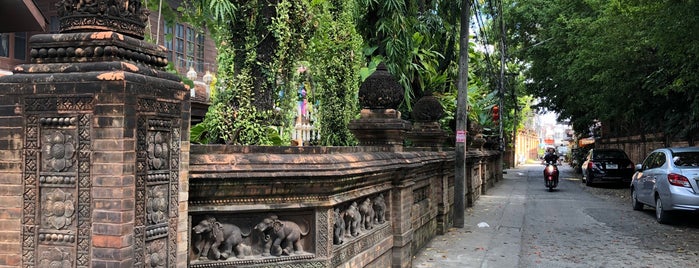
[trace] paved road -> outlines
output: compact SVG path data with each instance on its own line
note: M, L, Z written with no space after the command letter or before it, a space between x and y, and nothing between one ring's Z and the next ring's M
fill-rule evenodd
M632 210L628 196L628 190L625 186L607 185L588 187L581 183L579 176L567 167L562 167L561 183L555 192L548 192L543 186L542 165L530 165L508 170L504 180L477 201L474 207L467 209L465 227L452 229L445 235L436 237L420 252L413 258L413 267L437 267L441 268L456 267L699 267L699 214L683 214L675 224L661 225L656 222L651 207L641 212Z

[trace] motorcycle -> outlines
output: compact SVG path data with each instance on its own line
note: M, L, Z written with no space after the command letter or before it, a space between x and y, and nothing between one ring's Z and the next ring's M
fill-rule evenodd
M559 179L559 171L557 167L557 163L554 161L548 161L544 163L546 166L544 170L544 174L545 184L549 191L550 192L552 192L555 187L556 189Z

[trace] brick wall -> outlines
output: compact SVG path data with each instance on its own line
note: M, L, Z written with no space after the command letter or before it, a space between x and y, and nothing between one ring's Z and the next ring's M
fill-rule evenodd
M451 226L453 210L454 151L422 151L413 147L400 151L378 147L253 147L213 145L194 145L190 156L189 213L193 227L211 215L224 224L233 224L251 235L243 240L243 244L252 247L252 254L242 259L214 260L209 256L204 258L195 246L190 248L189 267L223 267L283 263L300 267L411 267L412 256L430 240ZM315 236L303 236L304 254L263 256L267 250L259 242L261 234L252 227L270 214L275 214L281 219L290 219L307 229L315 230ZM356 236L346 235L342 243L333 243L334 210L347 214L352 203L376 199L380 194L387 202L386 223L375 223L372 228L361 229ZM487 172L476 179L468 178L476 191L483 191L495 183L500 159L496 150L469 154L470 163L478 165L478 169ZM196 244L200 236L192 231L192 243Z

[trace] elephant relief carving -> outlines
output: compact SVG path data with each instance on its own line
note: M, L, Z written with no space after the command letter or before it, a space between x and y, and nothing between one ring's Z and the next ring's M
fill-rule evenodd
M358 209L356 201L354 202L345 210L344 217L346 228L346 234L348 234L355 237L359 235L359 230L362 219L362 217Z
M335 208L333 212L334 218L333 239L333 244L338 245L342 244L344 242L345 228L345 223L339 210L339 208Z
M292 221L281 220L280 221L276 215L270 215L255 226L254 229L261 231L264 235L265 247L262 256L272 256L290 255L294 253L299 254L304 252L303 247L300 239L309 233L307 230L304 234L298 224Z
M362 217L361 225L360 228L367 230L373 229L374 211L370 198L366 198L359 206L359 211Z
M227 259L234 253L239 258L244 258L253 254L250 246L243 244L243 238L249 236L249 234L244 234L239 227L233 224L219 222L213 217L207 217L193 227L193 233L199 236L194 239L195 243L195 248L200 259L208 259L212 260Z
M379 194L378 196L374 198L373 203L373 208L375 213L375 217L376 223L381 224L382 224L386 221L385 216L386 209L386 205L383 194Z

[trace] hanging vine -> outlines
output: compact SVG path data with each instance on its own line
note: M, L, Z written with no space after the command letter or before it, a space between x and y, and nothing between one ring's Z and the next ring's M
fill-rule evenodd
M329 0L325 1L317 0L313 2L314 24L319 26L311 39L307 57L311 64L314 81L317 93L318 108L318 121L320 128L321 145L355 145L356 141L348 128L348 123L358 115L357 96L359 85L359 69L362 63L361 53L362 39L355 29L355 12L356 0Z
M217 85L219 93L213 100L202 125L206 134L202 136L202 142L254 145L268 145L281 143L279 129L289 129L293 98L293 94L288 94L295 64L299 59L305 49L304 38L312 29L308 24L307 3L303 0L259 0L253 1L233 0L231 9L235 11L235 16L229 16L225 22L226 28L215 31L218 49L218 74ZM203 0L201 5L207 7L212 15L219 1L211 0Z

